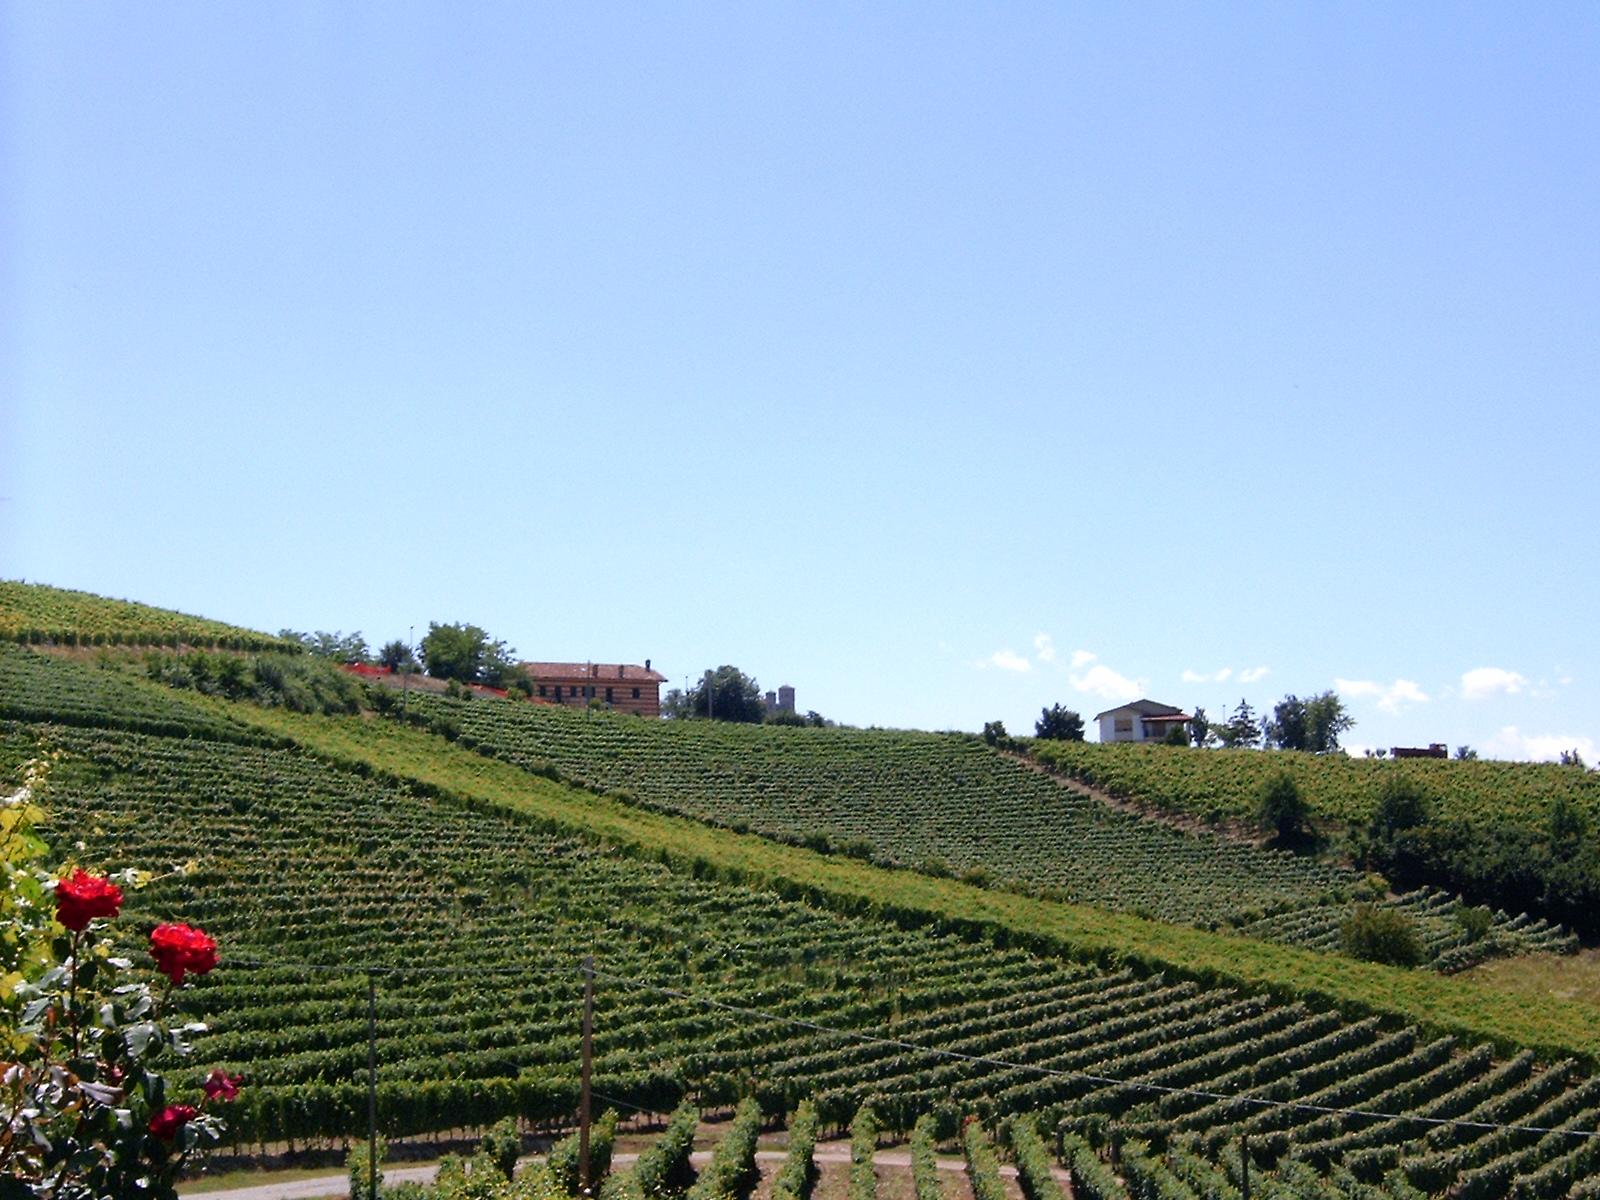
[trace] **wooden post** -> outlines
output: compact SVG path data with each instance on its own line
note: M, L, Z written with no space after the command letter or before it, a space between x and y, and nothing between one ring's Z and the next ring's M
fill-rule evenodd
M375 973L369 970L368 975L369 1024L368 1051L368 1092L367 1102L369 1167L368 1200L377 1200L378 1164L376 1158L376 1028Z
M1248 1147L1248 1133L1241 1133L1241 1200L1250 1200L1250 1159Z
M580 1088L579 1171L580 1193L585 1196L591 1195L590 1151L593 1004L594 984L594 957L590 955L583 959L584 994L582 1016Z

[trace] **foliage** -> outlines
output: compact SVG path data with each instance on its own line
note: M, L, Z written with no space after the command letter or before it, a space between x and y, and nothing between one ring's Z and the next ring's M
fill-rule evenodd
M639 1156L631 1174L645 1200L663 1200L682 1195L692 1185L696 1173L690 1161L699 1114L698 1109L686 1102L674 1111L665 1129Z
M818 1119L814 1102L809 1099L803 1101L790 1118L788 1129L788 1148L783 1162L774 1176L771 1193L772 1200L810 1200L818 1175L818 1170L814 1160L814 1151L818 1128Z
M942 1200L943 1193L936 1153L935 1119L932 1114L926 1113L917 1119L912 1130L909 1147L913 1180L914 1200Z
M756 680L733 666L724 664L713 671L709 671L681 698L682 715L739 723L762 723L766 714L765 703Z
M1367 961L1397 966L1415 966L1423 960L1423 948L1412 923L1396 909L1360 903L1341 928L1342 947L1349 956Z
M876 1115L870 1104L862 1103L851 1120L850 1165L847 1200L874 1200L876 1193L876 1177L874 1163L879 1131Z
M1058 703L1049 708L1045 708L1035 726L1035 737L1047 740L1076 741L1084 741L1084 724L1082 716L1074 711L1065 709Z
M1559 755L1559 765L1567 767L1574 767L1582 770L1587 769L1585 762L1577 748L1562 750Z
M181 1103L160 1070L188 1055L192 1027L170 1025L164 1012L185 972L171 962L172 986L159 989L137 976L132 960L118 951L111 923L120 914L124 890L138 882L132 872L109 878L77 869L58 879L45 872L32 826L39 814L32 797L45 772L43 762L32 768L23 787L0 802L5 854L2 908L7 918L6 953L9 968L0 998L8 1012L3 1135L0 1139L0 1193L64 1200L174 1200L177 1176L192 1159L219 1140L224 1124L210 1109L237 1096L237 1080L214 1071L201 1094ZM158 925L150 936L154 948L168 930L181 927ZM190 960L196 974L208 970L215 958Z
M1218 737L1204 708L1196 706L1189 724L1189 737L1194 747L1205 748L1217 743Z
M346 1157L349 1200L366 1200L370 1196L383 1193L383 1177L382 1164L386 1161L388 1154L387 1139L379 1133L370 1146L365 1138L351 1145Z
M299 651L299 645L256 631L146 605L38 584L0 580L0 640L60 646L190 646L256 651L266 650Z
M191 651L183 654L149 653L144 657L147 677L174 688L188 689L233 700L245 700L269 706L283 706L293 711L335 714L361 711L363 690L357 681L328 662L302 655L264 654L251 658L220 652Z
M482 628L469 624L442 624L430 622L429 629L421 643L421 655L428 674L433 677L468 684L498 686L502 678L515 670L512 653L503 641L492 640Z
M982 1123L975 1117L968 1117L962 1128L962 1143L973 1200L1006 1200L1006 1191L1000 1175L998 1163L984 1133Z
M554 1185L564 1194L575 1197L579 1196L581 1171L579 1134L575 1131L551 1146L547 1159L547 1165ZM618 1117L615 1110L608 1110L590 1126L590 1167L591 1189L599 1184L609 1173L616 1135Z
M746 1097L737 1106L733 1120L715 1148L711 1160L687 1192L688 1200L745 1200L753 1189L759 1177L755 1159L756 1148L763 1121L760 1104L754 1098Z
M1054 1172L1050 1154L1040 1135L1035 1121L1030 1117L1019 1117L1010 1124L1010 1137L1016 1160L1018 1182L1025 1200L1066 1200L1064 1191Z
M370 650L362 634L358 631L346 634L341 631L319 631L308 633L282 628L278 633L279 638L288 641L299 642L309 654L339 663L368 663L372 661Z
M384 644L378 655L377 663L395 673L417 670L417 663L411 647L408 643L395 638Z
M492 1162L496 1170L509 1182L513 1177L517 1163L522 1151L522 1141L515 1118L508 1116L497 1122L486 1131L480 1140L478 1152Z
M1254 710L1245 699L1242 699L1227 722L1213 728L1220 745L1226 748L1256 748L1261 742L1261 729Z
M1286 846L1305 844L1314 839L1309 810L1293 777L1286 773L1278 773L1267 780L1260 791L1256 815L1258 826L1273 837L1276 843Z
M1267 741L1279 749L1327 753L1338 751L1340 736L1354 726L1354 720L1345 709L1338 695L1330 690L1304 700L1290 694L1277 704L1267 729Z
M996 746L1010 740L1008 734L1002 721L985 722L982 732L982 737L985 743L990 746Z

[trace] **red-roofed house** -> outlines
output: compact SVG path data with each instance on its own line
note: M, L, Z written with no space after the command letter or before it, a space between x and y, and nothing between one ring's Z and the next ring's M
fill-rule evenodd
M667 677L653 670L648 658L644 665L564 662L525 662L520 665L535 685L534 698L565 705L584 706L593 698L616 710L654 718L660 715L659 686Z
M1099 741L1104 742L1160 742L1165 740L1172 728L1185 726L1193 718L1178 708L1145 699L1141 699L1095 715L1099 726Z

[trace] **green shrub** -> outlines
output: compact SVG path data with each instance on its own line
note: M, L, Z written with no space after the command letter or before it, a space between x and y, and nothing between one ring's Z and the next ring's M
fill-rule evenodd
M1341 945L1344 952L1354 958L1397 966L1416 966L1425 959L1424 947L1412 921L1395 907L1359 903L1353 912L1341 925Z

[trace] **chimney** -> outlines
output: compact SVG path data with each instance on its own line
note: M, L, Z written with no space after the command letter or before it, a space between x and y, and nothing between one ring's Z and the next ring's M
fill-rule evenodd
M645 663L645 668L647 671L651 669L651 660L648 658L646 658Z

